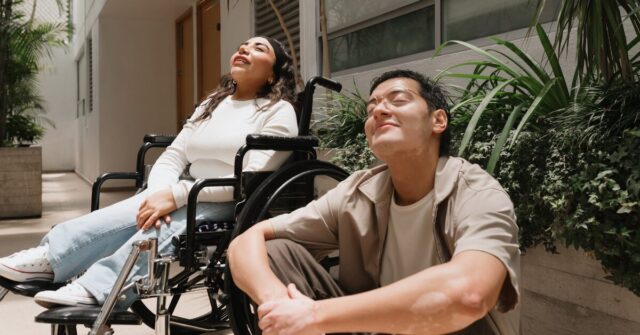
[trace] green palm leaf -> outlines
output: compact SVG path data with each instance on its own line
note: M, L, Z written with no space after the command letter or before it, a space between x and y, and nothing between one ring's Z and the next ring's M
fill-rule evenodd
M530 106L519 123L512 137L510 146L513 146L522 130L527 123L530 117L538 110L541 103L547 95L556 84L559 79L555 78L553 80L546 84L542 91L540 93L535 99Z
M506 143L510 133L516 120L520 115L521 110L526 106L523 102L515 108L510 114L495 145L492 151L491 155L487 164L486 171L493 174L501 153Z
M473 115L466 129L461 142L459 150L458 155L462 156L471 139L472 135L482 114L493 99L495 95L499 93L505 87L515 81L515 78L513 78L496 86L492 91L487 94L478 106Z

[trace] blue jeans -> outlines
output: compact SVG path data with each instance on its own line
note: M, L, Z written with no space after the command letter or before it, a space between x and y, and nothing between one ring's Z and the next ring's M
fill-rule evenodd
M64 282L86 270L76 281L90 292L97 300L99 304L103 304L110 291L132 248L134 242L154 237L158 238L158 253L163 254L172 254L175 248L171 242L172 236L178 235L186 231L186 206L178 209L170 214L172 220L170 224L163 224L160 229L153 228L146 231L136 230L136 214L141 203L151 192L144 191L123 201L55 226L44 238L40 244L49 243L49 258L54 274L54 282ZM198 203L197 219L221 220L229 220L233 218L235 203L228 202L224 203ZM127 282L128 283L147 274L147 253L143 253L134 266ZM138 298L130 289L125 294L127 298L117 305L122 308L126 308Z

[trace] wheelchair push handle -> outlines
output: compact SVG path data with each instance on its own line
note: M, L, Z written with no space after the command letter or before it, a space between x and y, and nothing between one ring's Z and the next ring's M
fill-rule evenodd
M323 77L319 76L315 76L310 79L307 83L305 89L310 85L314 86L316 84L337 92L340 92L342 88L342 84L336 81Z
M310 122L312 110L313 98L313 94L315 90L315 86L319 85L331 90L338 92L340 92L342 88L342 84L339 83L330 79L318 76L315 76L308 80L305 86L304 93L304 97L301 114L298 136L304 136L309 135Z

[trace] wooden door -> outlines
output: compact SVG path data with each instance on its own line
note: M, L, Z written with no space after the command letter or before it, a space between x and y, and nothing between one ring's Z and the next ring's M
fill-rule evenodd
M212 90L216 88L219 82L221 74L220 35L220 2L216 0L205 0L198 5L198 63L198 96L200 100L204 99Z
M177 71L176 75L177 81L177 131L180 131L184 122L193 112L195 106L194 95L194 64L193 21L192 9L190 9L176 21L176 49Z

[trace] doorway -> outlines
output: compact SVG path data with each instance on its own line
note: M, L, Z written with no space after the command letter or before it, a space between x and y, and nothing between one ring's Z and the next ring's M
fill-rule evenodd
M196 7L196 21L194 25L194 16L191 8L176 20L176 51L177 71L176 75L177 89L177 132L181 129L185 121L190 117L198 103L204 99L218 84L221 75L220 48L220 4L218 0L203 0ZM196 30L194 39L194 26Z

